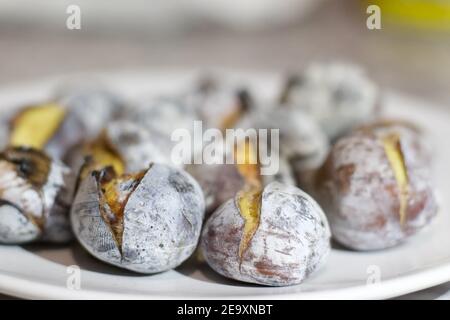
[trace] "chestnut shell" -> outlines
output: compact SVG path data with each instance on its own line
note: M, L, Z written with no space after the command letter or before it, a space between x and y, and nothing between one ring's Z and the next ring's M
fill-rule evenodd
M259 225L242 257L238 256L245 223L236 203L237 199L230 199L215 212L206 223L202 236L201 249L208 264L218 273L229 278L245 282L273 286L284 286L298 284L323 265L330 251L330 230L325 216L318 204L308 195L296 187L281 184L277 182L273 182L264 188Z
M335 144L326 162L320 171L316 179L316 196L326 213L330 223L334 239L346 247L356 250L374 250L387 248L397 245L416 233L430 222L437 213L437 206L432 183L429 149L420 132L412 126L403 123L385 122L364 127L341 139ZM400 138L400 144L409 181L409 192L404 223L401 223L399 189L394 173L384 149L381 137L391 133L398 134Z

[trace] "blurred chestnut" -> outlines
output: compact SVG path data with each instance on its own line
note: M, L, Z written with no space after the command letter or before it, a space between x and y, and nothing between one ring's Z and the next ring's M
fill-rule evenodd
M222 130L232 128L242 116L252 108L253 102L253 98L245 87L227 80L213 77L205 77L200 80L197 87L186 95L184 99L189 106L196 110L204 124L204 128L216 128Z
M170 154L174 143L171 138L173 133L177 130L182 129L186 130L192 134L194 127L194 121L201 119L196 110L188 105L184 99L178 96L160 96L155 98L145 99L141 98L137 103L128 110L127 115L125 119L144 128L151 133L152 142L158 145L165 154Z
M281 104L292 108L301 110L308 114L318 122L332 142L356 126L374 119L377 113L379 100L377 87L366 75L361 69L353 65L331 63L329 64L312 64L302 73L289 78L279 100Z
M329 219L334 238L344 246L357 250L374 250L387 248L397 245L416 233L430 222L438 212L433 189L430 165L431 154L421 132L413 125L404 122L382 121L365 126L338 140L332 149L328 159L317 177L316 186L317 196Z
M267 148L272 149L280 155L280 159L285 159L287 166L291 166L291 170L295 180L299 187L305 190L309 190L312 177L324 162L329 150L329 143L326 136L314 119L300 110L277 108L265 108L261 110L254 110L245 115L235 127L246 129L252 128L256 129L279 130L279 143L276 147L271 145L271 140L263 136L258 137L264 140Z
M237 192L242 189L247 182L249 166L257 169L250 169L259 172L257 148L248 141L243 141L237 142L233 151L234 163L230 164L223 163L219 164L193 164L187 165L185 169L196 179L202 188L205 196L206 210L206 217L214 212L217 208L228 200L234 197ZM279 165L279 169L277 173L272 175L259 175L262 184L266 185L271 182L276 181L294 185L295 184L289 164L283 158L278 159ZM258 149L262 146L258 144ZM252 167L252 161L254 162Z
M37 150L19 147L15 148L11 147L0 153L0 243L13 244L20 244L35 241L65 242L71 239L71 234L68 216L69 204L64 196L69 169L57 161L52 160L42 152Z
M197 181L201 187L205 195L206 211L206 216L212 214L217 208L228 200L233 198L238 191L242 189L246 182L246 179L242 172L241 164L192 164L185 167L186 171L190 173ZM296 185L290 169L289 165L282 157L280 160L280 168L277 174L273 175L267 175L262 177L264 186L271 182L276 181L292 185Z
M71 92L56 99L55 102L50 102L28 106L18 111L12 118L10 122L10 132L8 135L8 145L19 147L26 147L39 150L43 150L53 158L62 159L68 150L72 147L87 140L92 139L100 133L106 123L120 116L122 109L122 104L107 92L99 91L84 91L82 92Z

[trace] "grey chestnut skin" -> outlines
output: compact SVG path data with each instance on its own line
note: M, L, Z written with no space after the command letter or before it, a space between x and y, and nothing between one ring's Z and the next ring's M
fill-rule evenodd
M203 231L201 243L201 249L205 259L211 268L223 276L240 281L270 286L285 286L299 284L326 262L330 249L330 230L325 216L318 204L308 195L296 187L273 182L262 191L259 221L251 237L246 237L246 224L248 220L244 219L238 203L239 197L229 200L216 211L208 220ZM244 239L249 240L242 246Z
M367 76L363 70L354 65L337 63L320 64L316 63L311 65L303 72L289 79L280 98L280 103L285 106L302 111L308 114L318 122L331 141L335 140L355 127L374 119L379 111L379 99L378 88Z
M186 104L190 109L194 109L200 117L204 124L205 128L213 128L224 129L233 127L234 121L253 107L253 98L246 87L225 77L208 76L201 79L197 84L196 88L185 94L183 98Z
M113 213L112 209L102 198L106 192L102 189L101 182L107 170L100 172L94 172L82 181L74 202L71 213L71 219L74 232L79 241L86 250L95 257L107 263L139 273L150 274L166 271L177 267L192 255L195 250L200 236L205 207L202 191L194 179L183 171L162 164L153 164L149 169L145 171L140 181L134 185L125 202L121 216ZM120 191L130 191L130 185L126 184L120 187Z
M194 122L200 118L195 109L189 106L181 97L175 96L162 96L154 98L148 99L143 99L139 101L133 106L127 110L127 115L123 118L133 123L139 125L151 133L151 142L160 148L164 154L170 155L175 144L176 144L172 139L172 134L178 130L184 130L188 132L192 135L194 128Z
M76 87L78 88L68 88L57 93L57 99L58 103L67 110L67 114L58 132L46 147L46 151L55 158L63 159L67 152L73 147L79 144L96 138L101 132L107 123L122 118L125 111L125 103L122 98L112 93L106 89L98 88Z
M57 161L53 161L42 152L24 148L9 148L0 154L0 243L9 244L23 244L38 241L61 243L69 241L72 237L69 219L69 211L70 203L66 197L67 179L69 175L69 169Z

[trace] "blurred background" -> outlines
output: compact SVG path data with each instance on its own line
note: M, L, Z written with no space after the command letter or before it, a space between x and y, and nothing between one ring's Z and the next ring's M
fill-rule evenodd
M130 0L126 1L108 0L1 0L0 5L0 85L39 79L38 78L75 72L190 68L207 69L217 67L235 69L283 72L299 69L311 62L336 60L361 64L377 82L386 88L398 89L445 105L450 103L450 0L375 0L371 1L351 0L213 0ZM377 4L381 7L382 30L369 30L366 26L368 4ZM78 5L81 10L81 30L68 30L65 23L69 15L66 11L69 5Z

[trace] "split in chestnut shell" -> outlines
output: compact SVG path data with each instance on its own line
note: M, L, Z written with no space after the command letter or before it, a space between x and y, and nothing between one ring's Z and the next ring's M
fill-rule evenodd
M395 121L381 121L361 128L337 141L323 167L316 178L316 197L326 212L335 240L346 247L356 250L375 250L388 248L400 244L430 223L437 213L437 206L433 188L429 149L421 132L411 124Z
M296 187L281 184L277 182L272 182L263 189L261 194L254 199L253 213L259 206L259 214L243 215L244 204L240 202L239 193L236 198L228 201L218 209L209 219L206 224L202 235L201 248L203 254L210 267L223 276L245 282L271 286L284 286L298 284L302 282L310 275L324 264L330 251L330 232L326 218L318 204L308 195Z
M136 272L147 274L162 272L175 268L188 259L195 250L199 239L204 215L204 201L202 192L195 180L183 171L165 165L153 164L149 169L135 175L125 175L117 178L116 183L109 169L94 172L82 180L71 211L71 219L74 233L84 248L95 257L107 263Z
M61 243L69 241L72 237L68 213L70 205L65 196L69 169L57 161L53 161L41 151L25 148L8 148L0 154L0 243L11 244L23 244L38 241L57 242Z

